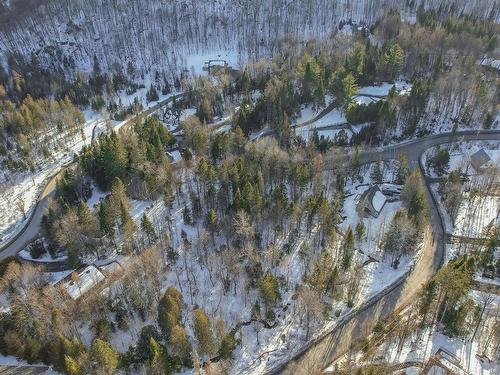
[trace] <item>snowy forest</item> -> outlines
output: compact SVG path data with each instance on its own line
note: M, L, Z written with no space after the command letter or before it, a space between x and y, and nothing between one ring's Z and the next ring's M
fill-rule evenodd
M70 1L0 0L0 371L18 365L23 372L33 366L58 374L379 374L456 372L494 374L499 370L499 186L499 4L491 1L229 1Z

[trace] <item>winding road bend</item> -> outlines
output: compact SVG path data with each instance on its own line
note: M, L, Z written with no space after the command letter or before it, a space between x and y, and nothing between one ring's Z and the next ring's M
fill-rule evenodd
M42 219L48 202L55 195L56 182L62 171L71 166L75 162L71 162L55 170L53 174L40 194L36 202L29 219L22 229L7 243L0 248L0 260L10 256L14 256L31 242L40 236ZM139 116L147 116L153 113L162 107L173 101L181 98L184 94L175 94L159 102L153 106L141 112ZM136 117L136 115L123 123L119 129L120 132L128 128L132 124Z
M303 374L320 373L335 360L348 351L350 346L356 339L368 336L377 322L407 305L417 297L422 285L430 279L442 264L444 253L445 240L443 223L435 201L429 190L428 182L426 179L427 195L431 225L432 235L428 236L414 269L408 276L399 279L389 287L357 308L349 315L330 330L310 341L294 351L291 357L265 370L264 374ZM437 145L461 141L491 140L500 141L500 129L490 130L460 131L453 133L436 134L394 145L359 153L360 163L364 164L380 160L387 160L396 158L400 153L407 153L411 168L420 168L425 177L421 160L421 156L426 149ZM331 155L325 157L325 169L332 169L346 162L353 155Z
M283 373L304 374L321 371L341 355L346 352L353 341L370 333L377 321L400 309L416 298L421 287L440 267L444 254L444 228L436 204L427 186L432 232L423 248L422 253L409 276L400 279L388 288L356 309L331 330L298 348L291 357L265 370L266 375ZM406 153L412 168L423 168L420 162L421 156L426 149L437 145L461 141L489 140L500 141L500 130L491 130L459 131L452 133L436 134L405 142L359 153L359 159L362 164L380 160L395 159L400 153ZM18 235L0 250L0 260L16 254L40 234L42 218L49 198L54 195L57 178L61 171L69 167L70 163L59 170L48 182L38 199L29 221ZM326 155L325 160L325 169L334 168L352 158L352 155ZM179 94L168 98L141 113L142 116L147 116L181 95ZM130 118L120 129L127 129L135 118Z

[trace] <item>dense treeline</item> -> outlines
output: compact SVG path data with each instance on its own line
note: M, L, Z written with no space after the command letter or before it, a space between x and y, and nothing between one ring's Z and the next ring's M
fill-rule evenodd
M196 107L196 113L180 122L182 159L173 165L166 151L177 142L158 117L137 118L131 127L101 135L78 155L77 164L61 173L54 198L42 222L51 253L64 249L72 267L115 252L130 256L119 275L106 274L107 280L79 300L71 300L60 286L53 286L37 268L12 262L2 268L0 291L5 293L11 309L0 315L0 352L35 362L41 361L69 374L128 371L162 374L199 366L202 361L230 359L242 336L240 327L252 324L259 342L259 329L272 329L289 307L299 319L306 341L321 319L340 316L341 310L332 311L334 304L347 311L358 303L365 266L361 250L367 229L362 220L342 230L340 225L351 212L345 212L346 185L363 179L358 151L349 159L324 152L333 145L315 135L312 142L304 143L295 137L291 124L303 104L324 107L327 98L344 113L350 124L370 123L351 143L381 141L401 129L403 136L418 134L420 122L429 105L446 107L446 92L465 80L448 83L449 77L460 77L463 70L469 72L459 101L462 120L472 121L475 103L490 111L492 91L470 57L453 59L438 51L438 45L426 41L423 56L414 45L422 36L440 32L455 48L458 36L467 35L489 45L493 43L490 25L482 27L469 20L436 22L432 13L420 12L417 26L399 22L399 14L391 14L372 29L382 43L373 43L363 34L337 38L338 46L312 41L298 51L292 42L271 62L259 61L238 72L222 71L213 77L174 84L186 88L185 102ZM19 78L19 89L9 81L0 96L20 101L17 105L7 99L2 102L2 128L8 136L36 136L40 133L63 130L76 135L84 120L72 102L101 109L114 91L135 89L127 78L136 75L131 65L126 74L102 74L97 59L90 77L78 76L62 100L42 98L58 92L57 79L40 82ZM484 270L497 266L492 261L498 229L476 258L461 257L439 271L419 300L422 326L437 324L450 336L466 336L478 311L468 296L477 262ZM377 244L395 269L405 256L414 256L428 233L428 213L425 187L419 172L410 172L407 158L401 156L393 182L402 185L402 208L396 212ZM354 104L352 98L359 86L398 79L403 75L413 81L409 95L399 96L394 88L384 100L368 105ZM251 309L249 319L228 328L216 313L227 295L242 297L237 302ZM214 132L208 125L223 113L229 103L238 105L231 132ZM141 327L128 350L118 353L111 343L114 337ZM247 142L245 135L268 125L276 135ZM139 219L132 210L135 200L147 200L161 212L145 209ZM171 86L165 81L149 86L148 100L158 100L158 91L168 92ZM385 181L380 162L373 164L369 179L376 185ZM443 183L451 202L458 182L454 176ZM106 193L94 207L87 206L88 198L99 189ZM108 101L117 113L138 113L137 100L128 110ZM83 346L82 321L92 334L90 347ZM446 154L432 160L434 168L444 168ZM211 305L214 299L208 288L220 292L217 309ZM290 296L290 305L283 306L285 294ZM325 171L325 163L333 164L333 171ZM39 99L26 95L33 89ZM292 257L298 262L292 270ZM70 280L79 281L76 272Z
M81 141L84 136L83 132L84 114L66 97L60 100L50 99L34 99L29 95L18 105L8 100L1 101L1 92L0 94L0 157L4 166L9 169L16 170L33 170L53 157L56 152L65 150L76 142Z

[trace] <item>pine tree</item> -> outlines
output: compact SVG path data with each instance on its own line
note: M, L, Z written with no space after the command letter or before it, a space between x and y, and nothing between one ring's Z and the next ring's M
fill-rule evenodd
M99 339L95 339L92 343L91 348L91 357L93 361L97 364L98 368L107 372L110 373L115 370L118 366L119 356L118 352L108 343L104 341Z
M87 232L93 233L97 233L99 229L99 224L97 219L89 208L86 203L80 202L78 206L77 212L78 220L80 224Z
M83 374L83 370L79 364L75 359L70 356L66 355L64 355L65 367L66 373L69 375L81 375Z
M114 221L113 216L108 206L108 203L104 202L101 202L99 206L99 213L98 211L100 229L103 234L112 236L114 233Z
M354 238L352 230L353 229L349 226L347 230L344 238L343 249L342 268L345 270L349 269L351 265L353 256L354 256Z
M359 222L356 227L356 237L358 241L361 241L365 235L366 229L365 224L364 226L363 222Z
M169 287L164 294L160 300L158 306L158 319L159 325L165 338L169 338L171 334L172 330L175 325L180 324L181 315L182 311L184 305L182 295L178 290L173 287Z
M405 204L408 209L408 216L416 223L419 228L424 224L428 213L427 208L426 191L420 171L416 169L407 178L401 193L401 199Z
M149 240L150 241L154 241L156 238L156 233L152 223L146 215L147 214L143 214L141 221L141 228L145 234L146 234Z
M130 209L131 205L127 196L126 192L125 187L122 181L119 177L115 177L112 185L110 198L109 199L109 206L114 218L118 218L121 213L121 206L123 205L126 209Z
M373 168L372 172L370 176L371 179L374 184L382 184L383 180L383 174L381 168L381 164L380 160L376 162Z
M396 176L396 183L402 185L404 184L406 180L410 173L408 159L406 153L401 153L398 158L399 164Z
M245 142L245 136L240 126L236 126L234 130L233 139L233 151L235 154L239 154L243 149Z
M170 349L173 355L178 356L184 360L188 359L191 351L191 345L186 331L184 327L177 323L172 329L168 340Z
M213 334L209 318L206 314L202 309L198 308L198 309L193 310L193 328L196 339L197 339L200 351L205 354L213 354L215 350L215 346Z
M259 287L260 293L266 305L266 309L272 306L277 300L280 296L278 283L276 277L269 273L262 277L259 283Z
M166 373L166 368L167 356L165 348L154 339L156 338L151 337L149 345L149 352L150 354L148 359L150 367L151 373L160 375Z
M121 221L121 228L123 237L126 239L130 238L136 230L136 226L123 202L120 202L120 206L121 214L120 213Z
M217 230L218 220L217 215L214 209L212 208L208 210L206 222L207 222L207 226L209 230L212 234L213 237L214 235Z

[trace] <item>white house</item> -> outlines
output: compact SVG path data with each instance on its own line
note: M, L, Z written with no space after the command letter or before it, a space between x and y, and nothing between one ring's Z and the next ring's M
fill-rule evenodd
M63 280L63 286L66 290L70 297L74 300L76 300L89 291L106 278L94 265L90 265L75 271L76 277L71 275Z

